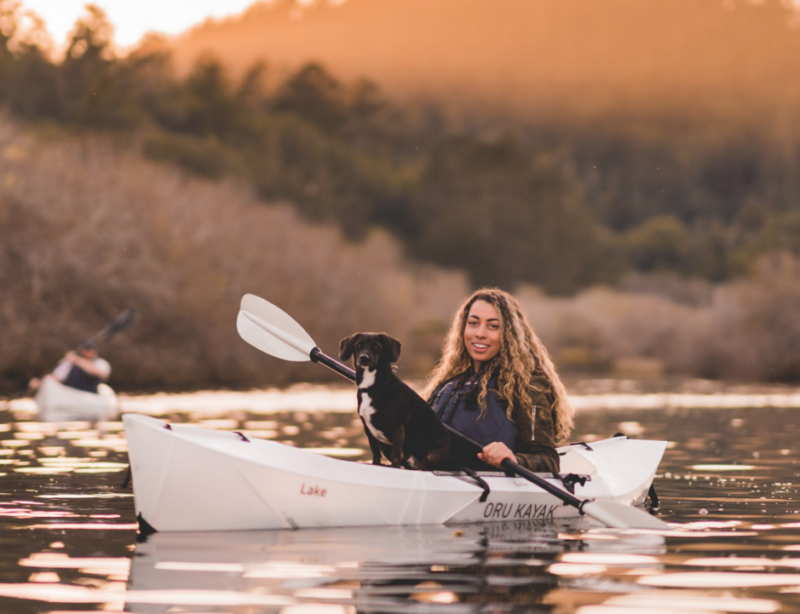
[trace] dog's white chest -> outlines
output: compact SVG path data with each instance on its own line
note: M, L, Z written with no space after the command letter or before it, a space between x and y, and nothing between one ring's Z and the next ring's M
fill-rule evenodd
M383 443L391 445L391 441L383 431L377 429L373 423L372 418L377 411L372 404L372 400L369 394L363 390L372 386L375 381L375 371L365 370L360 384L359 385L361 398L358 409L358 413L374 437Z
M381 430L377 429L373 423L372 418L377 410L372 406L370 396L366 393L362 393L362 399L358 411L359 414L370 431L375 438L384 443L391 445L392 442L389 439Z

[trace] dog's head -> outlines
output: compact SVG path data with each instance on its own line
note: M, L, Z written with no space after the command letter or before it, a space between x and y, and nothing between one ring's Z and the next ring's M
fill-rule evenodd
M357 333L340 341L340 360L347 360L353 357L355 365L369 370L374 370L384 364L388 365L398 360L401 350L401 342L384 333Z

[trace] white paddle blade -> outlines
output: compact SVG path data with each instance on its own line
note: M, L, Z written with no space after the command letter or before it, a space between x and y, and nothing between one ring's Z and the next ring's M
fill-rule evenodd
M303 328L285 312L265 300L250 294L243 296L237 322L237 330L243 339L261 351L284 360L298 362L309 361L311 352L316 346L313 340Z
M639 508L612 501L593 501L582 505L582 511L588 516L611 528L626 529L643 529L672 530L669 525L656 517Z

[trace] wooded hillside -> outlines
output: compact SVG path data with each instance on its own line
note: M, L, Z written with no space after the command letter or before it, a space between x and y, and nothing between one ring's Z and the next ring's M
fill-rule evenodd
M377 230L357 244L350 243L331 225L313 226L299 220L290 206L278 203L266 208L248 189L231 183L186 178L181 172L146 161L129 147L98 136L48 138L32 135L0 115L0 266L2 350L0 354L0 386L7 391L52 368L63 354L128 307L139 311L140 320L100 350L113 364L112 384L125 389L158 389L265 386L326 377L326 371L268 357L241 341L235 328L239 302L245 292L263 296L292 314L327 352L337 355L339 339L358 331L382 330L404 340L403 370L407 377L421 377L431 368L441 342L443 324L467 291L466 276L408 263L396 242Z
M496 120L490 116L452 117L442 105L393 101L370 80L343 81L319 63L307 63L276 83L269 66L256 62L237 80L223 63L211 57L200 58L186 77L175 76L168 48L150 39L124 59L113 55L112 30L100 9L92 8L77 26L63 62L54 62L45 54L38 33L16 26L14 4L4 0L4 27L0 45L0 101L18 117L80 131L109 132L138 140L146 157L175 164L193 174L211 179L232 178L250 184L265 201L288 200L309 221L332 221L351 239L360 239L373 227L385 227L414 259L468 270L474 285L532 283L562 295L595 283L616 283L630 272L669 272L721 282L746 274L761 255L777 250L800 251L800 114L750 119L716 114L627 116L613 113L601 119ZM746 9L760 15L777 15L773 2Z
M233 322L241 294L254 291L286 307L329 349L354 330L383 329L404 339L408 373L419 378L433 364L450 312L471 287L487 284L512 289L536 286L570 304L525 289L542 319L541 334L561 365L606 371L629 356L652 359L670 372L788 380L800 378L792 316L798 293L797 259L800 249L800 111L766 116L718 112L585 115L502 117L487 112L453 113L446 103L389 96L372 80L342 78L317 61L284 73L260 61L239 74L211 55L199 58L184 75L175 68L169 44L150 38L126 57L115 54L112 30L101 10L91 6L76 27L63 60L51 58L40 25L22 19L17 2L0 0L0 104L4 110L0 148L0 275L4 290L0 315L6 333L0 375L8 388L47 368L71 345L128 306L148 313L119 354L109 349L127 387L245 386L261 383L263 358L236 340ZM792 16L771 1L741 8L773 20ZM307 378L293 365L274 365L270 382ZM786 33L776 37L775 58L791 47ZM791 68L796 58L788 56L776 71ZM565 316L553 316L547 305L560 305ZM796 78L775 92L792 91ZM602 284L610 295L591 289Z

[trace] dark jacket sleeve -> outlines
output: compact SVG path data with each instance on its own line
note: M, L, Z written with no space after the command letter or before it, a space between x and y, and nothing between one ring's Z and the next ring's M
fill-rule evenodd
M533 411L534 417L521 408L515 411L515 419L519 432L517 443L514 451L518 464L531 471L538 472L546 472L559 471L560 464L558 454L556 450L555 429L554 394L549 383L543 376L536 373L531 382L535 388L531 395L534 407Z

